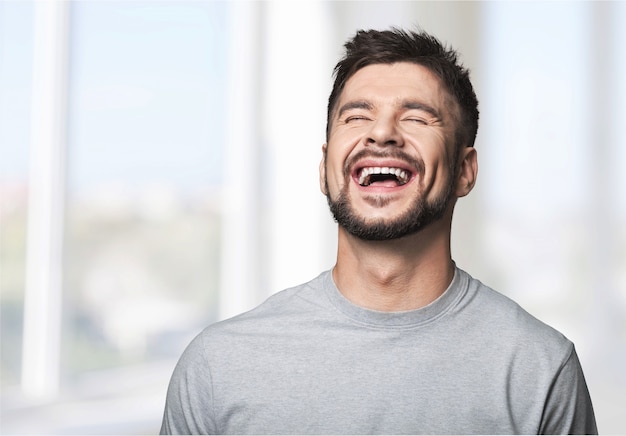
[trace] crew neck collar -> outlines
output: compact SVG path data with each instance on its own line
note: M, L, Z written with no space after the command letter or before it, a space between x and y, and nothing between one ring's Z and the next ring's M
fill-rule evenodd
M462 270L455 266L454 276L450 284L443 294L430 304L418 309L406 311L388 312L373 310L356 305L349 300L339 291L332 277L332 270L327 271L323 287L333 306L348 318L357 323L379 328L401 329L418 327L432 322L440 318L456 305L467 291L469 278Z

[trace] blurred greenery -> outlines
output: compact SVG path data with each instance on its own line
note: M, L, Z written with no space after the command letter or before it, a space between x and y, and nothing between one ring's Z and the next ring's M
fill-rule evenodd
M111 208L96 198L85 201L70 201L66 211L64 240L62 366L62 377L73 377L81 372L143 362L153 359L178 357L191 331L196 332L217 318L217 300L220 215L213 199L174 199L164 209L149 208L140 194L120 208ZM1 289L1 318L2 386L18 384L20 376L26 241L26 206L3 211L1 223L0 256L2 270Z
M0 212L0 381L1 385L17 383L20 379L23 300L23 292L25 280L26 213L26 201L14 202L5 197Z

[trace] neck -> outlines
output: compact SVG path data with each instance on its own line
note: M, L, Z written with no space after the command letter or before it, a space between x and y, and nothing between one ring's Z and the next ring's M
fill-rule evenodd
M454 264L451 259L450 244L450 225L443 220L429 226L416 234L393 240L381 241L365 241L348 234L343 228L339 228L337 263L333 271L333 277L341 293L355 304L370 309L389 312L412 310L428 305L444 293L454 277Z

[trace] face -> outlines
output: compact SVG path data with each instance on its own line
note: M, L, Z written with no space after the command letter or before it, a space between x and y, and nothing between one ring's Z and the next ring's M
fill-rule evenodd
M410 63L401 62L393 64L378 64L365 67L356 72L347 82L339 99L332 118L328 143L324 145L324 157L320 166L321 189L327 197L332 212L339 225L355 236L369 240L382 240L399 238L417 232L443 216L454 197L456 159L455 126L458 111L456 103L443 88L438 79L425 67Z

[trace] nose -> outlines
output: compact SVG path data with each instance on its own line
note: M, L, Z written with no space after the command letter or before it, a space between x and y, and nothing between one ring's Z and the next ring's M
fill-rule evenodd
M365 145L392 146L403 146L403 139L396 123L395 117L389 116L378 118L372 125L370 130L367 133L365 141Z

